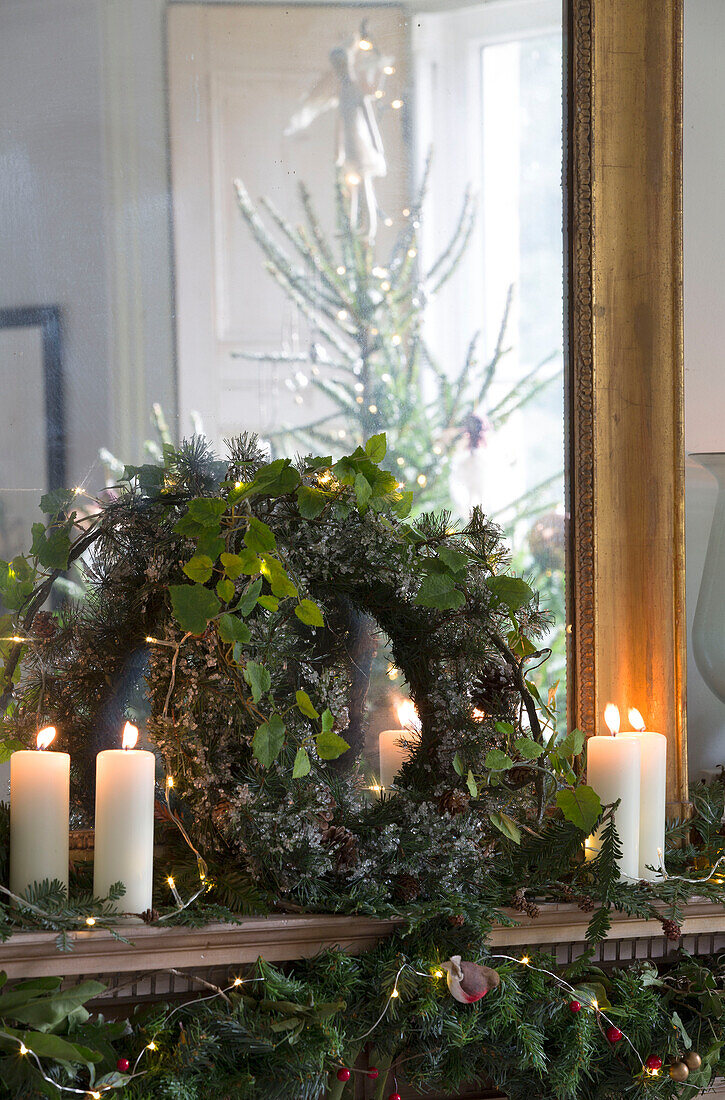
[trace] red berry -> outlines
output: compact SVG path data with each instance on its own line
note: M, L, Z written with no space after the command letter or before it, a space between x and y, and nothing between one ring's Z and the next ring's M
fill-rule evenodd
M610 1043L614 1044L618 1042L623 1038L623 1034L620 1029L613 1025L610 1025L606 1031L606 1036Z
M580 1002L576 1000L572 1000L569 1005L569 1008L572 1013L579 1013L582 1007Z
M657 1071L661 1069L663 1065L663 1059L655 1055L651 1055L646 1059L645 1064L646 1068L653 1071Z
M374 1080L378 1078L379 1074L379 1070L375 1067L370 1067L367 1071L367 1075L369 1078Z
M349 1080L351 1076L351 1070L348 1068L340 1068L337 1072L337 1079L342 1082L345 1082Z
M400 1094L396 1092L388 1096L388 1100L402 1100L402 1098Z
M122 1073L126 1073L130 1068L130 1061L126 1058L118 1058L117 1065L117 1070Z

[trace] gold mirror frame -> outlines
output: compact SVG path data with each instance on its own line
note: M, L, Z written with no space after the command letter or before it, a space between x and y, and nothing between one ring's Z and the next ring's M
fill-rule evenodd
M567 26L569 105L567 135L568 395L568 486L570 525L568 589L570 720L588 734L597 733L606 701L640 708L651 728L668 736L668 800L671 815L681 813L687 800L685 677L683 359L682 330L682 0L569 0Z

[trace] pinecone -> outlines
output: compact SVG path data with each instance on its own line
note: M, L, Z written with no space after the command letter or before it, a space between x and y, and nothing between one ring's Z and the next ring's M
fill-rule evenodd
M448 813L453 815L464 813L468 809L469 799L468 795L461 791L454 789L443 792L436 803L440 814Z
M516 688L512 672L508 665L494 661L483 670L474 682L471 693L473 706L487 715L493 717L500 717L510 713L516 694Z
M595 907L595 903L593 899L589 896L584 896L579 900L578 905L579 909L584 912L592 912Z
M421 885L418 879L409 874L401 874L396 877L394 888L395 897L404 902L409 902L418 898L421 892Z
M464 926L465 922L465 916L462 914L456 914L448 917L448 921L449 925L455 928L460 928Z
M675 942L679 940L682 933L681 928L675 920L671 919L662 919L661 923L663 931L668 940Z
M359 854L356 837L342 825L334 825L330 824L323 827L321 840L323 845L335 848L337 851L336 870L355 867L359 860Z
M52 638L56 631L56 621L54 617L50 612L40 611L34 617L32 623L32 631L35 636L40 639L45 640Z
M562 897L565 902L570 902L574 901L574 894L572 889L569 884L561 884L561 893Z
M230 801L225 799L218 802L213 808L211 812L211 816L214 823L217 827L221 827L229 815L232 807Z
M534 919L540 915L540 909L534 902L529 900L526 896L524 888L518 888L511 901L511 907L517 911L521 912Z
M140 914L141 918L145 923L150 924L157 922L159 919L159 912L152 908L150 908Z
M526 902L525 892L523 888L517 889L512 898L510 904L513 909L519 912L525 912Z

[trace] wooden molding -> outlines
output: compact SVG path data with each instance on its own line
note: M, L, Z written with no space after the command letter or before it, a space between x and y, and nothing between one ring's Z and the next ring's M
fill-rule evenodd
M571 720L589 735L597 731L606 701L640 708L650 727L668 736L668 800L677 812L687 800L685 697L683 363L682 343L681 136L682 0L571 0L568 49L571 86L568 126L569 416L568 464L571 526L570 545Z

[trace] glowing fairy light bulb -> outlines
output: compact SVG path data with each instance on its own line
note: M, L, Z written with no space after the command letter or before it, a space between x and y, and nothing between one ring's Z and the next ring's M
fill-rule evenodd
M399 99L394 99L391 104L391 108L394 110L400 110L403 106L403 101Z
M388 65L384 67L383 71L385 75L394 75L396 70L394 66Z
M373 46L372 42L369 39L363 38L358 42L358 47L361 51L368 52L372 50Z

